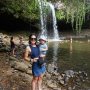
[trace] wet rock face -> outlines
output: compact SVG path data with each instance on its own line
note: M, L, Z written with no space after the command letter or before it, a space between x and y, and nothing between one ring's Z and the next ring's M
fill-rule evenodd
M59 2L54 3L55 9L59 10L65 8L64 2L63 4L61 1L57 1Z

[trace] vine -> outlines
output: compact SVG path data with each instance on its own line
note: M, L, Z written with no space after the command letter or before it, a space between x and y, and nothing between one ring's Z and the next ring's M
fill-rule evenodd
M59 20L67 19L66 20L67 22L71 22L74 32L75 31L79 34L81 30L83 22L85 21L85 15L90 13L90 1L88 0L45 0L48 1L52 1L52 3L61 1L64 4L65 8L58 10L56 10L56 15ZM12 13L16 18L20 18L24 19L25 18L29 20L38 20L40 19L39 15L40 15L39 13L38 0L0 0L0 10L1 12L5 12ZM43 12L48 12L48 9L43 7Z
M67 22L71 22L73 30L75 30L77 34L79 34L81 30L83 22L85 21L85 17L86 9L85 11L86 5L86 4L85 0L62 0L62 1L65 5L66 6L65 11L65 15Z

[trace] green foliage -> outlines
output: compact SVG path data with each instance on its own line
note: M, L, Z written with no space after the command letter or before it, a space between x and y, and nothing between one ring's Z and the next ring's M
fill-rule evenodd
M90 13L90 0L87 0L86 5L86 13Z
M83 22L85 21L85 16L87 12L89 15L90 11L90 1L88 0L50 0L53 2L61 1L64 5L65 8L62 9L61 7L61 9L56 11L56 15L59 20L64 19L66 19L67 23L70 22L71 22L73 30L75 30L77 34L79 34L81 30Z
M32 20L33 19L38 19L39 16L38 11L38 7L36 3L35 4L35 0L3 0L2 2L0 1L1 4L3 4L3 8L2 6L1 10L6 11L13 14L16 18L25 18L25 17Z
M74 30L78 33L80 33L82 25L85 20L85 15L86 13L90 13L90 2L86 2L90 0L46 0L49 1L55 2L60 1L63 3L64 3L65 8L58 10L56 10L56 15L59 20L66 19L67 22L71 22L72 24L73 30ZM26 19L30 20L40 19L40 13L39 9L40 11L38 4L39 6L38 1L39 0L0 0L0 11L2 11L6 12L11 13L17 18L24 18L22 19L28 18ZM46 8L43 7L43 12L46 13L44 12L48 13L49 11L48 7Z
M56 17L61 20L61 19L65 19L65 12L62 10L57 10L56 13Z
M63 3L64 3L65 7L64 10L62 10L62 13L61 12L57 12L61 14L59 16L61 16L62 15L62 13L65 13L63 14L64 17L63 18L66 18L68 24L68 22L71 22L72 23L72 26L74 31L75 30L79 34L81 30L82 25L85 19L85 13L86 13L86 3L85 0L62 0ZM62 19L61 17L58 17L59 19ZM74 25L76 25L74 26ZM74 28L75 27L75 28Z

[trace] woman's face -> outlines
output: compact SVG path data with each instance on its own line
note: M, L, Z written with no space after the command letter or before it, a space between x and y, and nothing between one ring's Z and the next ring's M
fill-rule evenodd
M36 42L36 36L34 35L32 35L30 40L31 42L31 44L35 44Z

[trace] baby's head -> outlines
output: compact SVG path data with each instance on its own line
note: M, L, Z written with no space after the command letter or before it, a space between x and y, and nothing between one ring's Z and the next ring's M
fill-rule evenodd
M39 42L42 44L46 43L47 40L45 36L43 35L41 35L39 39Z

